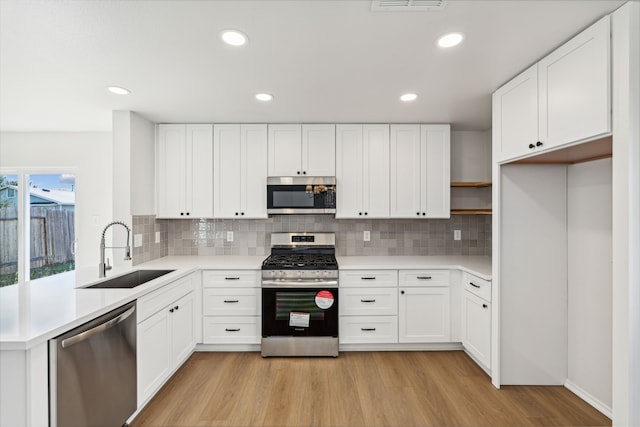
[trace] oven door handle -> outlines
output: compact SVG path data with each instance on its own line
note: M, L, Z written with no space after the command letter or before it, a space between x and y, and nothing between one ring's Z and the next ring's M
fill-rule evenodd
M293 287L302 288L338 288L338 281L336 280L308 281L282 280L262 280L262 287L265 288Z

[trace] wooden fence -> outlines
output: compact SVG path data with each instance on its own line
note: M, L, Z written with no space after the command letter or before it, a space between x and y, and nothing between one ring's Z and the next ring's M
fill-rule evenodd
M30 251L31 257L30 265L32 269L46 265L74 261L73 246L75 238L74 211L58 210L50 208L31 207ZM18 238L17 208L0 208L0 274L8 274L17 272Z

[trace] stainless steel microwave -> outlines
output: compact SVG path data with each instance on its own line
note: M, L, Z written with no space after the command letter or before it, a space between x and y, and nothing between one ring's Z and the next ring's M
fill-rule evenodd
M269 177L267 180L267 214L335 214L336 210L336 181L335 177Z

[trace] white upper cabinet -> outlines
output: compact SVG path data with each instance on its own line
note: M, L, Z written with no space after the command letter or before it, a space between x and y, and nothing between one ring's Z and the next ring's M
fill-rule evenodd
M493 138L496 142L494 146L497 150L494 154L500 159L504 159L514 157L533 149L538 140L538 70L537 63L509 82L493 94L493 113L492 120Z
M395 218L450 218L450 125L391 125L390 140L391 147L390 158L390 217Z
M214 125L214 153L215 165L214 188L214 218L267 218L266 205L267 147L267 124L225 124L223 125Z
M372 125L349 124L336 126L336 141L337 153L336 160L337 202L336 218L389 218L389 125Z
M268 126L268 176L335 176L335 124L311 124L307 125L293 124L276 124Z
M302 125L302 173L311 176L335 176L335 161L336 157L335 140L335 125L331 124L311 124L307 125Z
M606 16L543 59L538 63L539 97L539 139L543 144L542 148L550 148L563 144L605 134L611 132L610 63L610 17Z
M611 132L610 49L610 17L606 16L493 93L493 121L494 161L505 161L540 151L605 135Z
M212 125L202 124L193 125L175 124L158 125L158 167L157 171L158 183L158 218L211 218L213 214L213 150Z

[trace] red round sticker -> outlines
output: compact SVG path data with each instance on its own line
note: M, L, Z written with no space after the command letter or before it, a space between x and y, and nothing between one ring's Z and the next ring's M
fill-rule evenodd
M334 296L330 291L326 290L322 290L316 293L315 302L318 307L322 309L328 309L333 305L334 301Z

